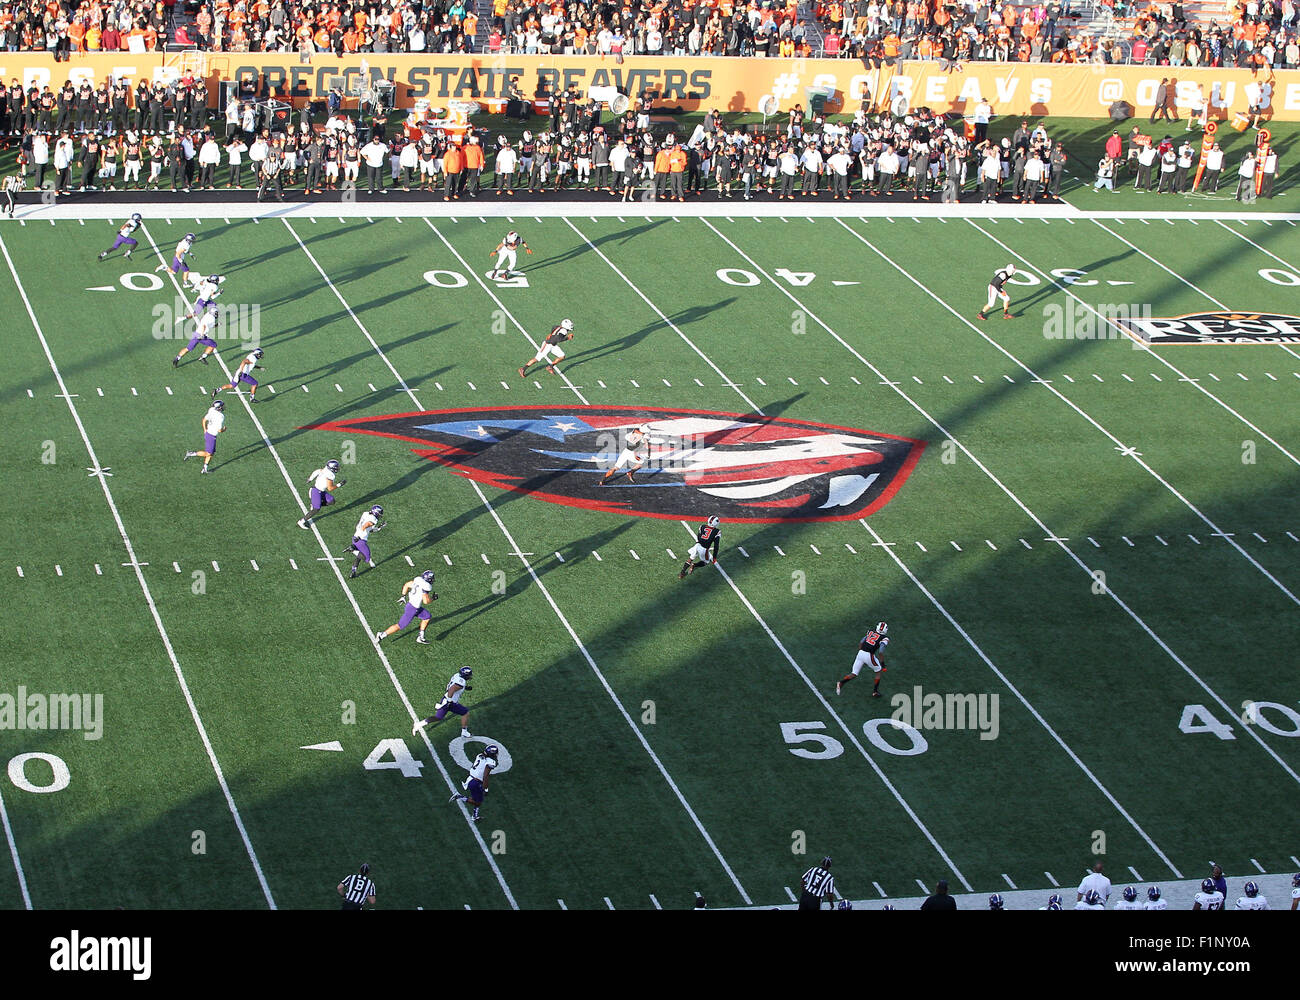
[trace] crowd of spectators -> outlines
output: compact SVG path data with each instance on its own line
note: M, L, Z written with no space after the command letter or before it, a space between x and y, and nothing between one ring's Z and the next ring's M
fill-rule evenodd
M320 3L298 0L156 0L12 0L0 4L0 47L12 51L48 51L63 59L76 52L161 49L168 44L214 51L368 53L485 51L518 54L687 55L856 58L880 64L902 59L1124 63L1179 66L1298 67L1297 0L1234 0L1223 5L1223 22L1204 27L1188 21L1182 4L1095 0L1106 24L1123 15L1122 30L1083 34L1073 27L1071 0L1015 4L992 0L814 0L811 12L821 31L809 32L797 0L652 0L541 2L537 0L456 0ZM185 15L174 21L173 8Z

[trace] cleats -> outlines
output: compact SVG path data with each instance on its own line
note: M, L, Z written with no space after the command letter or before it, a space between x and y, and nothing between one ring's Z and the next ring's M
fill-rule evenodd
M417 636L416 643L421 644L430 644L429 641L423 632L420 632Z

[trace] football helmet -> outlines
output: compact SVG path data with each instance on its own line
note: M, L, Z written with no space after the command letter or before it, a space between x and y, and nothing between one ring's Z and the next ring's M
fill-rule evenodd
M1293 874L1293 887L1300 888L1300 873Z
M1152 886L1148 888L1147 893L1148 900L1153 902L1158 901L1161 897L1161 889L1157 886Z
M1136 900L1137 896L1137 890L1132 886L1127 886L1123 891L1123 898L1127 901L1131 902Z
M464 666L458 672L458 676L462 679L468 681L472 676L473 671L469 666Z
M329 460L326 464L326 469L331 472L338 472L340 468L340 463L336 460Z
M259 360L263 358L264 354L263 349L257 347L252 353L255 358Z
M1049 910L1054 906L1059 909L1062 903L1062 897L1058 894L1053 894L1049 895L1048 906Z
M525 142L531 141L533 137L531 131L526 130L522 133L522 137Z
M885 904L882 908L882 910L894 910L895 908L892 904Z
M641 434L646 435L650 434L650 424L641 424L638 429Z
M428 570L421 573L421 579L430 584L434 582L435 576L434 571Z
M194 233L186 233L185 239L188 241L193 242L196 238Z
M224 401L220 399L213 400L212 407L219 411L224 411L225 407Z
M494 744L489 744L483 751L484 755L495 761L499 755L499 747Z
M1051 900L1047 906L1047 911L1055 910L1059 911L1063 909L1062 905L1059 901Z
M138 224L142 221L142 217L140 213L136 212L131 215L131 221Z
M1201 891L1206 894L1210 894L1218 891L1212 878L1205 878L1201 884Z
M847 899L843 899L838 902L837 909L842 911L854 909L851 901Z
M1100 893L1096 890L1089 890L1084 897L1084 902L1091 906L1101 903L1101 898Z
M1006 267L1005 270L1008 275L1014 275L1016 272L1016 268L1014 264L1009 263Z
M219 284L221 280L220 276L214 274L208 276L207 281L214 284Z
M371 506L369 513L378 518L383 516L384 510L382 506L378 504Z
M879 635L883 636L888 633L888 627L887 622L881 621L876 624L875 630Z
M999 911L1004 909L1005 902L1002 896L997 893L993 893L988 900L989 909Z
M559 324L561 328L566 331L572 331L574 327L572 320L568 318L563 318Z
M720 526L720 520L718 516L714 515L708 518L707 522L707 526L711 528L716 528Z
M506 239L507 242L514 242L518 241L519 237L518 232L512 231L507 234Z
M1253 881L1247 881L1244 887L1244 893L1249 898L1255 898L1259 893L1259 887L1257 883Z

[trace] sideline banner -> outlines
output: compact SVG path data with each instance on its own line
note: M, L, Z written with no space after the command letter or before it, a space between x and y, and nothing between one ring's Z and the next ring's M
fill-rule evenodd
M501 100L508 82L516 76L526 96L541 96L574 84L584 96L589 87L614 87L634 98L644 89L658 92L657 106L690 110L756 111L762 98L771 94L782 112L809 103L813 88L829 95L825 109L831 113L854 112L865 104L873 111L888 108L901 97L912 107L927 106L937 111L970 113L981 96L989 101L997 115L1105 117L1115 101L1132 104L1137 117L1150 116L1162 77L1172 77L1177 106L1183 114L1208 98L1211 118L1225 119L1262 99L1278 121L1300 121L1300 70L1253 74L1250 70L1025 63L967 63L949 72L933 61L914 61L876 69L852 59L688 58L629 56L620 61L596 56L408 55L365 54L341 59L321 53L304 63L293 54L207 53L187 58L201 65L211 104L216 102L220 80L264 81L298 104L327 96L331 83L343 77L345 94L363 72L373 80L391 78L396 84L396 105L408 108L421 98L435 105L452 100ZM93 54L56 64L49 55L0 52L0 79L28 86L61 85L65 78L101 81L110 76L167 80L181 76L182 54Z

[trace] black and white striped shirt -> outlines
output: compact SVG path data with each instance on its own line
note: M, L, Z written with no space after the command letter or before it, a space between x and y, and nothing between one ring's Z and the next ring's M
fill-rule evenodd
M814 866L803 875L802 882L804 891L820 899L835 894L834 878L828 870L819 866Z
M357 874L353 874L344 879L341 884L344 888L344 897L349 902L364 905L368 898L375 894L375 884L367 877Z

